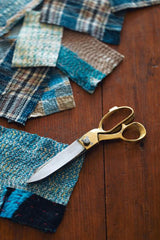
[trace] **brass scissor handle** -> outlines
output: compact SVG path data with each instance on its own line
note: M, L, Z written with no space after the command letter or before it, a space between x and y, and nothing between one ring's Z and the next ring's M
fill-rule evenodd
M134 118L134 111L131 107L125 106L120 107L114 106L116 107L111 108L108 113L103 116L99 124L99 127L88 132L79 139L80 143L87 149L91 148L93 146L99 142L99 141L106 140L122 139L122 140L130 142L135 142L139 141L144 138L146 134L146 130L144 126L141 124L137 122L132 122ZM106 131L103 128L103 124L104 120L108 118L114 113L123 110L129 110L130 112L127 117L126 117L112 128ZM124 136L124 133L131 129L131 128L137 130L139 134L139 136L134 138L128 138Z
M115 106L108 110L110 111L104 115L99 123L99 124L98 128L103 130L103 124L104 120L110 117L116 112L121 112L123 110L128 110L130 111L129 115L117 124L112 128L107 131L104 132L108 133L106 132L113 133L114 133L120 130L122 126L122 124L127 124L133 121L134 117L134 111L131 107L125 106L123 106L119 107Z

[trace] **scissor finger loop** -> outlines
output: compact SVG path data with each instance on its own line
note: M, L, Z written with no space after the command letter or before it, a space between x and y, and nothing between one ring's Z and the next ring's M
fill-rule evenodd
M146 134L146 130L144 126L141 123L137 122L133 122L127 125L123 124L122 123L122 128L120 132L121 132L121 139L125 141L132 142L137 142L144 138ZM133 130L133 134L132 135L135 133L138 133L138 136L137 137L129 138L124 136L125 133L128 133L126 132L131 130Z
M134 110L130 107L126 106L122 106L120 107L114 106L114 107L110 109L108 113L104 115L99 123L99 127L98 128L102 130L103 130L103 125L104 121L110 117L115 113L120 113L124 110L129 110L129 112L127 116L128 117L126 117L121 121L113 127L105 132L108 133L114 133L118 131L120 131L121 127L123 123L126 124L131 123L129 122L133 121L134 117Z

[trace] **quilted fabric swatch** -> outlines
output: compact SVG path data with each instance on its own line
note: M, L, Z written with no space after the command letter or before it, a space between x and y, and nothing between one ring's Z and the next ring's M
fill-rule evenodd
M58 56L61 44L61 40L63 31L63 28L58 26L46 24L42 24L38 21L40 21L40 12L32 11L28 12L26 12L26 13L23 25L17 39L15 50L12 62L12 66L15 67L23 67L46 66L56 66L56 63Z
M50 75L50 78L47 84L48 85L45 89L40 101L38 103L33 113L31 113L30 117L36 117L48 115L57 112L69 109L75 107L75 103L72 90L70 83L70 82L67 76L56 68L52 68Z
M22 224L26 224L44 231L55 232L63 216L65 209L78 178L84 160L84 156L77 158L44 180L30 184L26 184L26 182L35 170L39 166L64 149L68 145L60 143L48 138L41 137L37 135L24 132L13 129L8 129L0 126L0 153L1 157L0 166L0 173L1 177L0 188L0 217L12 219L11 220Z
M137 1L133 0L109 0L111 5L111 10L114 12L120 11L125 9L132 8L137 8L150 6L158 4L160 4L160 0L135 0Z
M30 10L38 6L42 1L42 0L4 0L0 0L0 36L4 35L22 18L27 10Z
M110 2L106 0L78 0L80 1L72 0L45 0L43 5L41 18L41 22L46 23L59 25L76 31L88 33L92 36L104 42L115 44L118 44L120 40L120 33L122 28L125 12L115 13L111 13Z
M22 124L26 124L25 123L28 117L35 108L38 102L41 98L43 92L46 86L46 84L49 78L49 68L44 67L38 68L16 69L11 67L11 64L13 56L14 49L14 45L13 45L0 65L0 116L9 119L10 121L14 121Z
M85 34L65 29L63 38L62 40L62 44L57 62L57 67L63 71L74 81L84 89L90 93L94 92L96 87L101 80L105 77L112 72L115 67L123 60L123 55L122 55L105 44L90 36Z

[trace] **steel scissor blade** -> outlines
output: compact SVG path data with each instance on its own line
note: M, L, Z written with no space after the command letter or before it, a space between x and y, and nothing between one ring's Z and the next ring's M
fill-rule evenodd
M80 144L78 140L77 140L60 152L55 156L45 163L38 168L37 168L35 172L30 178L27 182L28 183L35 182L43 179L50 175L65 165L84 152L85 152L85 148Z

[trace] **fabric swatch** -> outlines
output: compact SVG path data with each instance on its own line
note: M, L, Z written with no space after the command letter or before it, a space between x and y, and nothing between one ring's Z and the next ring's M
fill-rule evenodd
M158 4L160 4L160 0L109 0L111 5L111 9L114 13L115 12L127 9L134 8L138 8L150 6Z
M0 63L1 63L6 55L10 48L13 43L13 41L11 40L5 39L1 39L0 37Z
M27 10L30 10L38 6L42 1L42 0L4 0L0 0L0 36L4 35L22 18Z
M63 26L72 30L88 33L92 36L106 43L119 44L120 40L120 32L121 32L125 14L124 12L115 13L111 13L110 2L106 0L78 0L80 1L72 0L45 0L43 5L41 17L41 22L43 23L54 24L58 25Z
M62 44L57 62L57 67L64 72L74 81L84 89L90 93L93 93L98 83L102 81L102 79L112 72L115 67L122 61L124 57L122 55L105 44L90 36L85 34L65 29L62 41Z
M45 89L40 101L38 103L35 109L31 114L30 117L36 117L48 115L53 113L58 112L69 109L75 107L75 103L72 90L70 83L70 82L67 76L56 68L52 68L51 72L50 73L50 78L47 84L48 85Z
M22 22L24 21L20 20L8 33L1 37L0 38L0 63L3 60L9 50L13 44L14 43L15 43L18 36L20 30L22 26Z
M35 108L38 102L41 98L43 92L46 86L47 82L49 78L49 68L44 67L38 68L16 69L11 67L11 64L13 56L14 49L14 45L13 45L0 65L0 116L9 119L10 121L14 121L22 124L26 124L25 123L28 117Z
M27 11L25 17L24 22L17 39L15 50L12 62L12 66L15 67L25 67L48 66L52 66L50 67L56 66L56 64L61 44L61 40L63 31L63 28L59 26L52 25L46 24L42 24L38 21L40 21L40 12L32 11Z
M35 169L64 149L68 145L60 143L48 138L41 137L37 135L13 129L8 129L0 126L0 153L1 157L0 166L0 173L1 177L0 188L0 217L7 218L19 223L28 225L39 229L43 231L55 232L63 216L65 209L75 185L78 180L79 175L84 159L84 155L75 159L75 160L66 165L50 176L38 182L30 184L26 184L26 182L33 173Z

